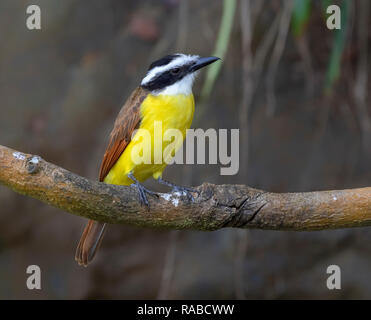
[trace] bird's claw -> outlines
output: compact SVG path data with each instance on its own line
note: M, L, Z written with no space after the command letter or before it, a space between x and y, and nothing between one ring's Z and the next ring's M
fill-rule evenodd
M144 187L133 175L134 174L129 173L128 176L134 183L133 183L137 189L138 190L139 198L140 203L148 208L149 208L149 203L146 194L150 194L150 195L158 197L158 194Z

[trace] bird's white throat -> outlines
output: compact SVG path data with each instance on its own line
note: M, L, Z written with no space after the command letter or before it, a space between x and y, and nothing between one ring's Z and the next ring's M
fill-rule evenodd
M182 79L173 84L166 87L162 89L152 92L153 95L180 95L178 94L188 95L192 94L192 88L195 77L195 73L193 73L186 76Z

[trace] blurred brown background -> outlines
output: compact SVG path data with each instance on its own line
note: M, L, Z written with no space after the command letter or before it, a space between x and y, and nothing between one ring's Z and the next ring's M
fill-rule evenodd
M340 4L343 16L341 32L326 29L325 1L306 1L237 0L223 65L210 95L201 101L200 94L206 78L203 70L195 86L196 116L193 127L208 128L242 128L240 138L240 173L235 176L219 176L219 165L170 166L165 172L165 178L183 185L197 185L203 182L222 183L246 183L254 187L279 192L335 189L371 186L370 159L370 48L371 38L368 0L329 2ZM89 268L79 267L74 260L74 250L86 221L0 186L0 299L165 298L371 298L371 232L368 228L307 233L228 229L215 232L160 231L116 225L110 226L96 260ZM28 1L1 0L0 5L0 111L0 144L28 153L38 154L45 159L86 177L96 180L100 163L114 119L125 99L139 83L151 61L173 52L212 55L217 42L222 17L229 4L213 0L124 0L38 0ZM42 272L42 291L26 289L26 267L33 264L40 265ZM32 3L41 7L42 28L39 32L26 29L26 9ZM342 290L329 291L326 287L327 265L338 264L342 271Z

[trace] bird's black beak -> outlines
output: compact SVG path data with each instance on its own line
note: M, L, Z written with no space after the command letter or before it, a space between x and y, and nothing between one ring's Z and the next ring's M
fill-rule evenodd
M216 57L200 57L196 62L196 63L191 66L190 68L191 70L189 71L193 72L218 60L220 60L220 58Z

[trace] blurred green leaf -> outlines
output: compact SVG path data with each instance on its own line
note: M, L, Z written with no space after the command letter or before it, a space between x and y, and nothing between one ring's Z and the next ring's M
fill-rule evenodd
M223 60L226 54L233 24L236 6L236 0L224 0L223 11L223 15L222 17L218 35L216 45L212 56L217 56ZM222 60L221 62L211 65L207 70L206 78L203 87L201 91L201 99L203 102L208 99L220 70L222 64Z
M328 7L329 6L332 4L334 4L333 1L334 0L322 0L321 5L322 3L322 8L324 11L326 15L326 10Z
M309 19L311 11L311 0L294 0L294 5L292 17L292 30L294 35L298 37L302 35L306 25Z
M335 81L339 78L341 69L341 60L345 46L346 37L347 33L347 27L349 12L349 2L346 0L344 0L341 5L340 10L341 8L341 29L337 29L333 31L334 33L332 49L329 62L326 77L325 90L328 94L330 92Z

